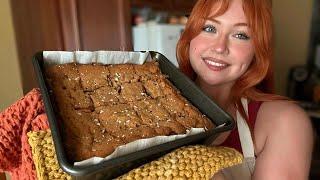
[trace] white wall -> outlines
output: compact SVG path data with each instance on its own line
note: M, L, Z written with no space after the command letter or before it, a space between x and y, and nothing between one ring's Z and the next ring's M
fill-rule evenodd
M17 51L16 46L11 12L9 0L0 0L0 23L1 21L0 30L0 85L1 83L0 90L0 111L1 111L13 103L22 96L22 88L19 68L18 63Z
M273 0L273 13L275 25L275 42L276 40L275 49L275 85L277 93L285 95L286 91L289 68L295 65L302 65L306 64L308 55L309 36L310 32L313 0Z

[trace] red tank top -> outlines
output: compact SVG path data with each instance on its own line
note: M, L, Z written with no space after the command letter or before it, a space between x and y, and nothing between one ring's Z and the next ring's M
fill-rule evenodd
M242 150L239 135L237 125L235 122L235 127L231 132L227 139L220 145L233 148L239 151L240 152L242 152ZM248 122L247 122L251 131L252 133L253 131L257 115L257 113L262 103L261 101L250 101L248 105L248 112L249 118Z

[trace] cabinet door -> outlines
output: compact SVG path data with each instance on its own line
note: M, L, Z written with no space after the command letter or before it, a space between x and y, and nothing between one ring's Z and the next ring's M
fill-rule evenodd
M130 2L127 0L22 0L10 0L11 4L17 43L20 66L22 81L23 92L26 93L33 88L38 86L33 68L31 59L36 52L46 50L124 50L132 50L130 14Z
M141 8L145 7L149 7L155 10L171 10L172 8L171 0L131 0L131 7L137 7Z
M197 1L198 0L173 0L171 1L173 9L176 11L177 11L183 12L190 13L193 7Z
M131 6L134 7L149 7L155 10L159 10L173 12L187 13L191 12L192 9L197 0L155 0L131 0Z
M63 37L61 33L59 15L59 7L57 1L47 0L10 0L12 11L16 40L22 82L23 92L26 93L33 88L38 86L36 82L35 75L32 64L32 57L36 52L44 50L63 50Z
M130 2L127 0L77 0L77 12L79 28L79 35L81 42L81 50L102 50L100 49L109 50L132 50L131 29L131 25Z

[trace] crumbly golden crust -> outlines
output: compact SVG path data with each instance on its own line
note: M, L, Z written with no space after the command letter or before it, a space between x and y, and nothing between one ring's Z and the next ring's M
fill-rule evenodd
M165 135L182 134L192 127L201 127L207 129L213 128L212 122L201 114L196 108L189 103L161 72L158 66L158 63L154 61L139 65L128 64L114 65L90 64L85 65L72 63L68 64L50 66L46 68L46 78L57 106L59 116L62 120L65 149L72 161L80 161L95 156L105 157L113 152L116 147L133 141L138 139L154 137L160 135Z

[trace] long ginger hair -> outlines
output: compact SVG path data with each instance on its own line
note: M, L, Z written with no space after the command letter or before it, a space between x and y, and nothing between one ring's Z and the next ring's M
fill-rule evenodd
M231 91L231 97L233 102L243 117L248 118L245 114L241 102L241 98L244 97L250 100L261 101L267 101L285 99L287 98L272 94L273 92L273 74L272 70L273 48L273 34L272 9L272 4L271 0L242 0L243 8L252 36L251 35L255 51L254 58L248 69L235 83ZM231 0L198 0L193 9L190 15L184 31L178 41L176 53L180 69L193 80L197 77L190 64L189 53L190 41L200 33L207 17L212 16L211 12L215 12L214 17L221 15L227 11Z

